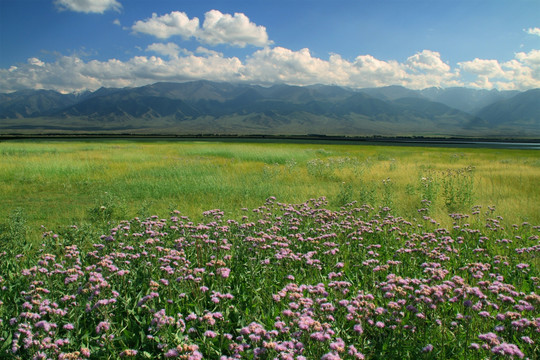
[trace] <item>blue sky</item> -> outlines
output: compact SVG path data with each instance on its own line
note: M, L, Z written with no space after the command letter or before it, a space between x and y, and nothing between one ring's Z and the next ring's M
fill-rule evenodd
M105 87L139 86L160 81L185 81L203 79L218 81L235 81L265 85L280 83L303 85L318 83L346 86L355 88L397 85L413 88L461 86L491 89L527 89L540 87L540 1L534 0L368 0L287 0L223 0L217 1L171 0L0 0L0 93L29 88L42 88L68 92Z

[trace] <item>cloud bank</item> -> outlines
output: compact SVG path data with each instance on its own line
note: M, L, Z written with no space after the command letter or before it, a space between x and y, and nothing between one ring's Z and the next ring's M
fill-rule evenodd
M147 46L142 56L135 56L126 60L111 59L104 61L83 59L75 55L68 56L58 55L55 60L49 62L33 57L8 69L0 69L0 92L10 92L25 89L51 89L63 92L73 92L97 89L101 87L127 87L140 86L161 81L179 82L203 79L215 81L240 82L263 85L282 84L299 85L322 84L359 88L400 85L413 89L436 87L463 86L488 89L510 89L523 90L540 87L540 50L516 53L513 59L506 62L477 58L473 60L460 62L453 68L443 60L440 53L432 50L424 50L411 55L404 62L378 59L368 54L360 55L353 59L345 59L338 54L330 54L327 60L313 55L308 48L293 50L274 45L269 38L265 27L254 23L243 13L225 14L217 10L206 11L202 25L197 17L191 18L184 12L175 11L159 16L155 13L149 18L135 22L131 27L133 34L149 35L165 42L156 42ZM89 13L102 13L109 10L120 11L121 5L117 0L55 0L58 9ZM195 51L188 51L172 40L194 40L209 47L222 44L243 48L249 45L258 48L241 60L234 56L228 57L217 51L200 46ZM533 35L540 35L540 28L531 28L523 31ZM113 23L121 25L117 18Z
M119 11L122 9L122 5L118 1L114 0L56 0L54 3L59 10L68 10L76 12L91 13L103 13L108 10Z
M173 43L154 43L145 50L159 55L136 56L126 61L111 59L107 61L90 60L85 61L76 56L61 56L52 62L45 62L37 58L30 58L26 63L0 70L0 91L7 92L25 89L52 89L64 92L73 92L102 87L117 87L140 86L160 81L173 81L178 82L203 79L214 81L242 82L253 84L267 85L284 83L294 85L325 84L358 88L397 85L418 89L434 86L442 87L457 86L522 90L540 87L540 50L517 53L514 59L500 64L497 60L483 59L461 62L454 69L444 62L438 52L425 50L412 55L403 62L381 60L369 55L361 55L349 61L334 53L326 60L313 56L307 48L296 51L280 47L258 49L243 61L236 57L227 57L220 53L201 47L194 53L181 48Z

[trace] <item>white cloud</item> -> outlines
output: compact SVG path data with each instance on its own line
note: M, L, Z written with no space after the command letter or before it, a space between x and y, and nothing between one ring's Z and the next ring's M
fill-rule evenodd
M427 73L442 74L446 73L450 70L450 66L442 61L440 57L440 53L433 51L427 50L423 50L423 51L412 56L407 59L406 64L414 71L423 71Z
M92 13L103 13L108 10L121 11L122 5L118 1L114 0L55 0L55 5L61 10L69 10L77 12Z
M540 66L540 50L532 50L528 53L521 52L516 54L516 59L527 64L531 66L538 67Z
M195 53L206 55L221 56L223 56L223 53L208 49L204 47L200 46L195 50Z
M504 77L504 72L497 60L487 60L475 58L475 59L471 61L461 62L457 65L466 73L470 73L476 76L476 80L469 85L476 88L491 89L495 86L490 80L492 78L499 78Z
M62 92L75 92L88 89L93 90L103 87L127 87L140 86L160 81L184 81L202 79L217 81L237 81L242 63L238 58L226 58L218 56L201 57L192 55L167 60L154 56L137 56L125 61L114 59L106 61L93 60L86 62L75 56L62 56L55 61L36 66L37 62L33 60L9 69L0 69L0 92L7 92L24 89L52 89Z
M357 88L400 85L416 89L428 87L468 86L481 88L516 89L522 90L540 87L540 50L517 53L514 59L501 63L495 60L477 59L461 62L454 70L442 60L439 53L427 50L412 55L404 62L380 60L370 55L360 55L351 61L333 53L327 60L314 56L307 48L296 51L280 47L258 49L243 61L236 57L227 57L220 53L201 47L192 52L182 49L176 43L152 43L145 50L157 54L153 56L136 56L124 61L113 59L102 61L95 60L85 61L76 56L62 56L50 63L31 57L27 62L5 69L0 69L0 93L28 88L39 89L53 89L65 92L80 91L86 89L94 90L100 87L115 87L140 86L160 81L183 81L203 79L215 81L241 82L265 85L281 83L298 85L319 84L337 85Z
M241 47L244 47L249 44L256 46L263 47L269 44L268 35L264 26L259 26L250 21L248 17L242 13L235 13L233 17L229 14L224 14L217 10L210 10L205 15L205 20L202 27L196 37L203 42L211 45L224 44L228 44Z
M504 75L504 73L500 65L497 60L487 60L475 58L475 59L471 61L461 62L457 64L465 71L473 74L492 77L500 77Z
M113 22L114 25L121 26L121 23L119 19L115 19Z
M358 84L362 87L375 87L389 85L403 85L407 78L407 74L405 71L403 66L396 61L385 61L377 59L370 55L361 55L356 58L352 65L353 66L351 71L353 83Z
M161 39L166 39L172 36L178 35L186 39L193 37L199 28L199 19L197 18L190 19L184 12L174 11L169 14L166 14L162 16L157 16L157 14L153 13L151 18L143 21L139 20L131 27L134 32L149 34Z
M45 65L46 64L39 59L37 58L29 58L27 61L29 65L37 66L41 67Z
M471 61L457 63L464 72L472 74L476 76L476 80L469 85L480 88L516 89L523 90L534 88L540 88L540 50L533 50L527 53L523 52L515 54L515 58L506 62L500 63L496 60L475 59Z
M412 76L405 71L405 66L395 61L385 61L379 60L370 55L358 56L353 62L343 59L339 54L332 54L328 61L312 56L310 51L306 48L296 51L280 47L271 48L267 48L257 51L245 61L243 74L247 80L264 84L283 83L298 85L323 84L346 86L358 88L367 87L373 87L397 84L403 85L407 84L408 78Z
M535 35L540 36L540 28L536 27L535 28L531 28L524 30L526 32L531 35Z
M180 36L185 39L195 38L199 41L210 45L225 44L241 47L248 45L252 45L262 47L270 44L266 30L264 26L258 26L250 21L248 17L241 13L235 13L233 17L229 14L224 14L216 10L210 10L205 15L205 19L201 28L199 25L199 19L195 17L191 19L183 12L174 11L168 14L160 16L154 13L151 18L137 21L132 27L133 32L143 33L151 35L161 39L165 39L175 36Z
M513 76L517 81L518 83L522 84L521 88L540 88L540 50L532 50L528 53L521 52L516 54L516 59L515 64L506 64L504 65L513 71Z
M297 85L302 85L311 84L319 82L325 83L332 75L327 61L312 57L308 49L304 48L296 52L282 47L276 47L271 49L267 48L257 51L249 57L246 61L244 69L244 76L249 79L259 79L260 83L264 84L271 83L287 83Z
M154 43L148 46L146 50L146 51L150 51L163 55L167 56L170 58L177 58L180 52L180 49L178 45L170 42L166 44L160 43Z
M85 65L81 60L75 57L62 57L53 63L45 63L36 58L29 59L27 64L22 64L14 69L8 70L0 69L0 89L3 91L7 90L32 89L52 89L64 92L70 92L88 89L96 89L100 87L101 83L95 79L84 75L82 71Z

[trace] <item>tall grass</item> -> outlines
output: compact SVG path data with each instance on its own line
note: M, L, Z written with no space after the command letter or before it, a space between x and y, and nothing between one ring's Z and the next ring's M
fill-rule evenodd
M540 154L533 150L468 149L307 144L131 141L28 141L0 143L0 219L7 219L17 209L26 220L31 234L36 238L39 234L39 225L56 226L133 217L142 214L166 214L174 208L195 219L200 219L202 212L212 208L221 208L232 217L241 216L239 209L254 207L270 196L276 196L279 201L297 203L324 195L334 210L354 200L376 207L389 206L395 211L411 217L418 216L417 210L422 200L429 200L429 213L444 220L449 212L468 211L472 205L495 206L512 222L540 221L540 191L537 185L540 178Z

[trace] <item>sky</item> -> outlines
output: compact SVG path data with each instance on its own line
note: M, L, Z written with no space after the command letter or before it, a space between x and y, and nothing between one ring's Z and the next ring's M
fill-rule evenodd
M97 89L101 87L134 87L163 81L180 82L196 80L239 82L267 86L275 84L305 85L322 84L359 88L399 85L414 89L462 86L481 89L524 90L540 87L540 0L230 0L0 0L0 93L27 89L50 89L66 93Z

